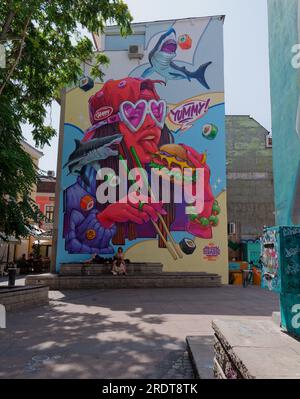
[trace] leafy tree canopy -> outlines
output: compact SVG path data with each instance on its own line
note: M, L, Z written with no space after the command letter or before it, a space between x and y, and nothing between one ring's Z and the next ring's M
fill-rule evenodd
M31 198L31 190L36 181L38 171L30 157L21 146L22 136L21 123L27 123L32 126L32 135L37 146L49 145L50 140L56 133L52 127L45 124L46 108L54 99L58 98L62 87L76 82L83 73L81 66L83 61L91 60L93 67L91 71L92 76L102 79L101 65L109 63L105 54L93 54L93 45L90 38L83 34L84 30L91 32L103 31L107 23L115 23L119 25L121 34L125 35L131 33L130 24L132 20L127 5L121 0L3 0L0 3L0 45L6 46L6 67L0 69L0 235L27 236L27 228L32 221L37 221L40 217L34 202Z

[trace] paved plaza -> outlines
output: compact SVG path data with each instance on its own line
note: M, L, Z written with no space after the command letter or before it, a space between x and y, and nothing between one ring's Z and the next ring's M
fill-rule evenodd
M272 311L279 311L279 300L276 294L254 287L243 288L235 286L225 286L221 288L200 289L145 289L101 290L50 292L51 301L49 305L7 314L7 330L0 330L0 378L192 378L192 372L186 352L185 336L198 336L209 337L213 335L211 320L222 317L270 318Z

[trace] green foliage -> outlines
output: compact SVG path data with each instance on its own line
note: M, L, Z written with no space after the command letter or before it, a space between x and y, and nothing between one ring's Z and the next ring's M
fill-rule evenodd
M104 54L93 55L93 45L90 39L81 32L85 30L92 32L102 32L106 23L117 23L123 35L131 33L130 23L132 19L126 4L121 0L12 0L1 0L0 5L0 43L6 46L6 68L0 70L0 231L7 235L15 234L17 237L26 235L26 228L32 220L38 221L39 216L36 207L30 197L31 190L36 181L37 171L30 157L24 150L21 144L22 136L21 123L31 124L33 138L38 146L49 144L50 140L56 133L52 127L45 125L46 107L59 96L60 91L64 86L77 83L78 79L83 73L81 66L86 59L91 65L91 75L103 79L101 66L109 62Z

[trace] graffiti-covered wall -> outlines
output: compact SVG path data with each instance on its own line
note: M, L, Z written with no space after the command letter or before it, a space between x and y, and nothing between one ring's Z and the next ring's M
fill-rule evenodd
M224 100L223 45L223 18L213 17L139 24L132 26L135 34L125 39L116 34L116 28L109 28L106 35L100 39L110 60L110 65L105 71L104 83L97 83L87 91L77 88L67 90L64 108L64 127L61 159L61 185L59 215L57 259L57 267L63 262L76 262L88 259L94 254L104 257L112 257L118 247L122 247L126 258L132 261L162 262L166 271L206 271L222 274L223 282L227 282L227 235ZM142 59L130 59L128 55L128 45L138 45L138 51L143 53Z
M300 47L300 0L269 0L269 33L270 55L271 91L272 114L273 152L275 195L276 221L277 225L285 225L300 224L300 106L299 93L300 76L299 72L300 64L300 59L299 55Z

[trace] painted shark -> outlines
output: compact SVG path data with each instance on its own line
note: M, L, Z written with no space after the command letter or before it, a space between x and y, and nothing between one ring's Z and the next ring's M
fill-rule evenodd
M149 54L149 61L151 66L144 71L142 77L145 78L155 72L156 72L164 78L166 82L171 79L175 80L186 79L189 81L195 79L203 86L207 89L211 89L210 88L205 79L205 73L208 66L212 64L212 62L208 62L202 65L194 72L189 71L185 66L179 66L174 63L173 60L176 56L177 47L176 34L175 30L172 28L162 35L153 49Z
M115 135L106 137L93 139L87 142L82 143L80 140L75 140L76 147L70 156L67 163L63 166L69 168L69 173L76 176L80 176L85 184L89 186L89 182L85 175L85 166L91 165L97 172L100 168L98 161L106 159L110 157L114 157L119 155L119 153L116 146L122 141L123 136L120 134L115 134Z

